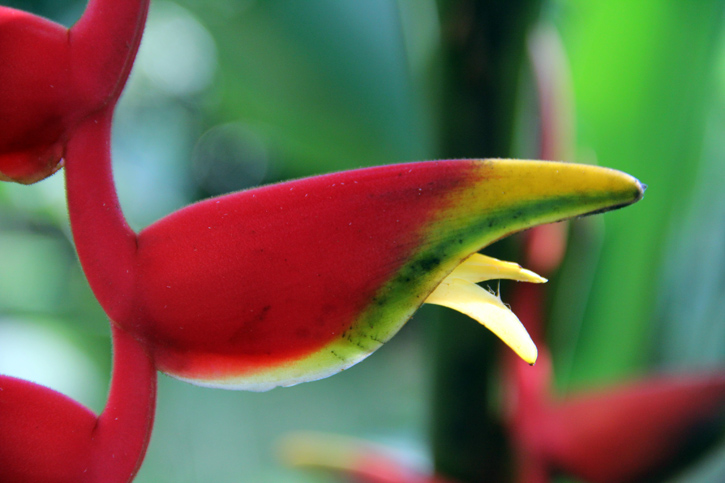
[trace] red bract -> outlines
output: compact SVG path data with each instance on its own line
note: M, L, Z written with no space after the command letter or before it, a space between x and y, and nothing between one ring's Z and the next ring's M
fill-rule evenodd
M707 433L716 427L717 421L722 419L725 406L725 374L692 374L648 379L605 390L576 395L565 400L551 411L548 424L550 433L547 443L547 452L553 467L593 482L613 482L640 481L647 476L669 466L672 460L696 440L703 431Z
M198 384L261 390L329 376L363 359L393 336L443 279L468 256L497 239L533 225L631 203L642 197L642 188L635 179L618 172L597 167L541 162L490 160L417 163L359 170L299 180L231 194L192 205L150 226L137 236L127 226L119 209L110 172L110 116L102 115L84 121L68 148L66 172L69 208L76 247L92 289L112 320L150 345L159 370Z
M697 374L654 377L603 389L570 395L558 401L549 395L548 355L540 352L540 363L533 369L515 360L510 361L514 368L514 383L518 389L514 392L512 430L519 456L520 481L527 483L547 481L550 475L561 472L592 482L620 482L641 481L665 469L702 434L711 431L722 418L725 407L725 374Z
M70 29L28 13L0 6L0 180L30 184L49 176L60 168L67 144L79 122L95 112L113 107L123 88L139 43L148 7L148 0L91 0L82 18Z
M156 370L145 348L137 341L119 329L113 328L114 352L113 373L109 398L103 413L99 416L67 397L48 388L30 382L0 375L0 481L32 483L39 482L125 482L131 480L140 466L149 441L155 405Z
M561 399L552 394L553 381L551 358L543 343L545 327L546 286L519 283L514 290L512 307L540 345L539 360L535 367L530 367L507 355L504 360L507 369L508 421L517 459L518 482L527 483L547 483L555 473L563 473L591 482L613 483L641 481L667 471L672 461L682 454L694 440L706 433L723 417L725 408L725 376L721 373L654 377L612 387L568 395ZM525 245L527 258L534 265L533 257L540 252L533 243L555 241L542 235L539 239L530 237Z
M653 377L616 386L569 395L560 399L552 395L553 382L551 357L543 347L536 367L530 367L506 354L509 423L518 459L517 469L521 483L547 482L554 473L561 472L592 482L621 482L640 481L666 469L696 438L723 417L725 408L725 376L721 373ZM535 340L541 342L544 327L545 287L539 285L521 284L516 286L512 305L524 324L531 329Z

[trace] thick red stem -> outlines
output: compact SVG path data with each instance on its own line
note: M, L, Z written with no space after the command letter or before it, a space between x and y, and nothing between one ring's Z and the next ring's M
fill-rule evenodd
M145 347L129 334L112 324L114 348L113 373L110 391L106 407L100 416L94 435L93 482L126 482L131 480L141 466L150 438L154 418L157 378L155 366L152 358Z
M90 0L82 17L70 30L70 39L75 81L81 86L81 92L93 96L94 100L103 103L115 103L121 92L131 69L141 38L149 7L149 0Z
M111 387L105 410L99 417L77 402L51 389L28 381L0 375L0 481L32 483L66 482L95 483L121 483L130 481L140 467L149 441L155 408L156 372L152 359L142 344L120 329L113 327L114 357Z
M108 108L83 121L68 145L66 159L66 187L71 225L77 252L93 292L111 319L119 323L130 321L134 302L134 284L137 237L126 222L118 201L112 173L110 148L112 109Z

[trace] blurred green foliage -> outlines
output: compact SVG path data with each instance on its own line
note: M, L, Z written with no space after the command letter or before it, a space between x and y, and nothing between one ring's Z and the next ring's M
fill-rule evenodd
M283 179L369 165L448 157L533 156L538 123L523 46L530 26L541 21L554 24L561 33L572 69L577 121L577 159L628 171L650 186L644 201L626 210L572 223L570 251L555 283L550 333L560 390L607 383L655 370L713 369L725 365L725 217L722 181L725 177L725 51L722 36L724 1L553 0L542 2L490 2L470 0L267 1L243 0L153 0L148 27L132 77L117 112L114 139L115 173L124 210L135 229L199 198ZM325 477L285 469L275 459L275 440L291 430L317 430L351 434L392 444L410 451L423 465L431 463L432 396L433 377L447 379L445 359L434 373L430 340L423 333L431 319L449 314L425 308L396 338L367 361L329 380L258 394L202 389L161 377L156 429L138 481L325 481ZM30 187L0 185L0 371L44 382L99 411L103 406L110 362L107 321L84 281L73 252L64 205L61 175ZM30 10L69 25L79 16L85 3L77 0L2 0L2 4ZM681 481L725 479L725 453L722 449L703 464L691 468ZM466 381L487 386L489 373L472 370ZM474 423L487 418L488 410L464 405ZM466 320L441 320L446 331L457 332ZM466 51L467 42L480 37L479 48ZM482 344L497 348L484 333ZM533 140L514 145L512 138ZM483 461L494 456L472 454Z

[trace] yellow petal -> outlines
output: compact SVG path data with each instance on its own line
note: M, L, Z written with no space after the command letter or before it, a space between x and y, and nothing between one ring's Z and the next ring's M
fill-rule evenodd
M537 357L537 349L531 338L524 327L516 316L500 299L483 288L469 281L449 276L429 295L425 302L445 306L470 316L489 329L520 356L525 361L530 364L534 364Z
M525 282L536 283L546 283L546 279L531 271L523 268L519 265L515 263L500 260L477 253L475 253L460 264L447 278L453 279L458 278L473 283L477 283L488 280L497 279L507 279Z
M364 451L360 442L348 437L329 434L309 432L303 432L287 435L280 443L280 456L289 466L314 467L345 471L351 471L355 469L355 464L358 459L356 453Z

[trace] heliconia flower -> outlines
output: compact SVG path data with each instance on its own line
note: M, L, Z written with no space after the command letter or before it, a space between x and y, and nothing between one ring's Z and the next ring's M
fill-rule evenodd
M651 377L611 387L568 395L560 399L549 395L549 357L541 353L546 362L533 369L516 364L518 409L512 408L516 415L513 421L512 431L520 457L519 468L525 476L519 480L528 483L548 481L548 477L557 473L563 473L591 482L611 482L650 481L652 477L662 478L683 453L701 445L702 436L714 442L715 428L722 426L725 406L725 375L721 372Z
M532 364L537 351L519 322L500 300L472 282L494 278L542 281L536 275L496 261L483 264L470 256L497 239L529 226L635 202L643 192L637 180L618 172L591 167L543 162L490 160L419 163L365 169L299 180L227 195L192 205L150 226L139 234L137 259L138 333L154 347L157 366L166 373L197 384L260 390L329 376L362 360L391 338L425 301L448 306L479 319Z
M113 373L108 401L102 414L98 416L72 399L45 387L27 381L0 375L0 481L29 483L66 482L106 483L131 481L141 464L149 441L154 413L156 390L156 371L149 353L138 341L118 328L112 330L114 346Z
M298 180L230 194L193 204L151 225L137 235L128 228L118 207L110 172L110 118L106 116L86 123L69 145L66 170L69 209L77 250L95 295L115 323L149 344L158 368L169 375L201 385L256 390L294 384L329 376L361 361L392 337L425 300L463 310L488 324L532 363L536 352L517 320L496 297L450 274L470 256L499 238L531 226L629 204L641 198L643 189L637 180L620 172L597 167L561 163L503 160L464 160L415 163L357 170ZM532 274L504 264L493 263L505 276L540 281ZM498 277L485 267L473 279ZM461 270L475 267L476 258Z
M594 392L576 395L563 401L552 410L546 423L550 432L547 453L554 469L576 475L593 482L617 482L640 481L670 467L681 453L699 445L698 439L704 434L712 442L722 421L725 408L725 375L715 373L682 375L652 378ZM617 454L616 464L603 455Z
M347 477L345 481L361 483L453 483L453 481L412 466L409 462L403 460L388 447L349 437L324 433L303 432L285 435L280 445L280 457L288 465L304 469L315 469L339 474Z
M622 384L558 397L553 394L553 369L551 357L545 347L541 347L537 367L529 367L509 356L505 357L507 395L506 412L519 481L523 483L546 483L559 472L591 482L619 482L648 481L664 477L683 453L690 451L703 436L712 437L725 415L725 376L722 372L648 377ZM511 303L524 324L533 328L535 340L540 340L543 333L545 297L543 287L522 285L515 288Z
M496 277L541 283L541 278L515 265L475 255L479 250L500 238L532 226L628 205L642 198L643 188L637 180L618 171L572 164L509 160L463 160L405 164L338 173L268 186L200 202L172 214L137 234L130 229L119 207L111 172L110 139L113 109L133 63L148 8L148 0L91 0L81 20L70 29L23 12L0 6L0 179L32 184L56 171L65 160L68 204L75 244L89 283L112 322L115 373L106 409L98 417L72 400L43 387L4 376L0 377L0 476L3 481L129 481L142 461L153 421L156 368L181 379L201 385L259 390L326 377L357 363L390 339L423 302L445 305L469 314L490 328L530 364L537 358L535 347L518 320L499 299L475 284Z
M70 29L32 14L6 7L0 6L0 180L30 184L45 178L61 168L66 146L78 123L93 113L113 106L121 93L138 47L149 4L149 0L90 0L82 18Z

